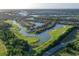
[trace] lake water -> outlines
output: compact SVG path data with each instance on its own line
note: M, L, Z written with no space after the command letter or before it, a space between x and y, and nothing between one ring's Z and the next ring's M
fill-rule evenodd
M14 20L13 23L14 24L16 24L20 29L20 31L19 31L22 35L30 37L37 37L39 39L38 43L40 44L50 39L50 35L48 34L49 32L50 31L60 27L64 25L56 24L55 27L53 27L50 29L43 32L39 34L31 34L26 32L23 26L22 26ZM36 24L37 24L37 23L36 22ZM39 26L39 23L38 24Z
M55 27L53 27L50 29L43 32L39 34L31 34L27 32L26 33L25 27L24 27L18 23L17 24L16 20L13 20L13 24L16 24L20 29L20 31L19 31L22 35L30 37L37 37L39 39L38 43L40 44L44 42L45 42L50 39L49 31L53 30L62 26L64 25L56 24ZM19 14L23 16L27 16L28 13L26 12L20 12ZM34 22L34 23L36 26L37 27L43 25L43 23L38 23ZM17 15L18 17L18 14ZM16 18L17 20L17 17ZM53 35L52 34L52 36L53 36Z

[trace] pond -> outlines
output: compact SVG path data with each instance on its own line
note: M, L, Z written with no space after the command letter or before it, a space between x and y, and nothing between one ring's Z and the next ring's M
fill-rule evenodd
M33 34L27 33L23 26L22 26L14 20L13 19L13 24L16 24L20 29L20 31L19 31L22 35L30 37L37 37L39 39L38 43L40 44L50 39L50 35L48 34L49 32L50 31L60 27L64 25L56 24L55 27L53 27L50 29L43 32L39 34ZM35 23L39 25L41 23Z
M44 42L45 42L50 39L50 35L48 34L49 32L50 31L60 27L64 25L56 24L54 28L53 26L52 28L45 31L39 34L31 34L27 32L26 33L25 27L24 27L18 23L17 23L15 19L13 21L13 24L17 24L17 25L20 29L20 31L19 31L22 35L30 37L37 37L39 39L38 43L40 44ZM38 23L36 22L33 23L37 26L34 27L37 27L42 25L44 24L38 21ZM18 14L22 15L23 16L27 16L28 13L26 12L21 12L16 15L18 16ZM18 19L17 16L16 19Z

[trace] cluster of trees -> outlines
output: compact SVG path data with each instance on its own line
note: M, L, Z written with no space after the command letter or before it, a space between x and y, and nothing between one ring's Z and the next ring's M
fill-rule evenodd
M0 40L1 38L4 43L7 49L7 55L12 55L10 56L19 55L24 55L22 56L27 55L29 55L30 54L29 49L30 51L30 47L27 42L26 42L22 40L17 38L14 34L15 33L12 33L6 25L8 25L2 22L0 22ZM5 26L6 26L6 27L5 28Z
M66 47L68 47L73 48L71 49L75 50L79 52L79 32L77 32L75 39L75 41L71 43Z

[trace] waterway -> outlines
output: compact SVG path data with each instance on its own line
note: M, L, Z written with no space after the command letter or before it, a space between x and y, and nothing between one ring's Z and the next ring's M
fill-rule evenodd
M22 35L30 37L37 37L39 39L38 43L40 44L50 39L50 35L48 34L49 32L50 31L60 27L64 25L56 24L55 27L53 27L50 29L43 32L39 34L31 34L27 32L26 32L25 28L18 23L14 20L13 19L13 24L16 24L20 29L20 31L19 31ZM38 23L37 23L38 25L40 24Z

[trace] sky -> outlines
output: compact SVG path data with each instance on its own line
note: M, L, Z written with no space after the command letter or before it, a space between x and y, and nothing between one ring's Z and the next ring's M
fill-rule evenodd
M35 4L31 6L33 7L30 8L37 9L35 8L40 9L79 9L79 3L43 3L39 4Z
M70 0L63 0L61 1L61 0L54 0L55 1L51 0L51 1L50 0L45 0L43 1L43 0L0 0L0 9L79 9L79 3L67 3L67 2L72 2ZM60 3L54 3L54 2L60 2ZM61 2L66 2L66 3L61 3ZM50 1L51 3L47 3L48 2ZM46 3L42 3L42 2L46 2ZM75 0L72 0L74 2ZM68 1L66 2L66 1ZM41 1L41 2L40 2ZM53 3L52 2L53 2Z
M22 2L24 3L20 2L14 4L12 3L11 5L11 3L7 5L7 3L5 8L5 5L0 5L1 7L0 8L5 9L79 9L79 3L28 3Z

